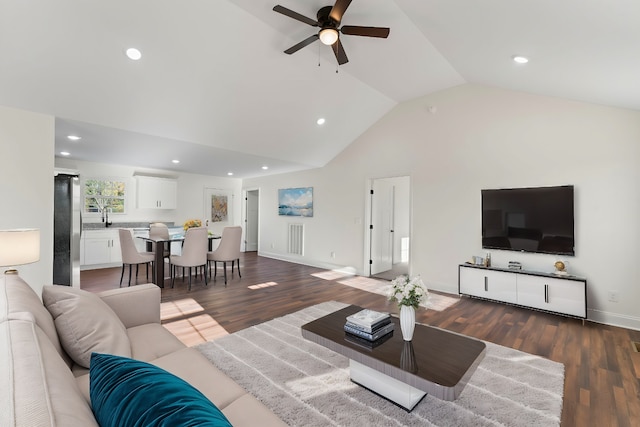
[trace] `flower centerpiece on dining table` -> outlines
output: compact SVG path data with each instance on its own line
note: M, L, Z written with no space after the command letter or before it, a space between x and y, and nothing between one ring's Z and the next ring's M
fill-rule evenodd
M398 303L400 310L400 325L404 341L411 341L415 327L415 310L422 302L427 300L429 296L428 290L426 286L419 275L411 278L407 275L400 275L391 281L391 287L388 295L390 300Z
M185 231L185 232L190 228L201 227L202 225L202 221L198 219L192 219L185 221L183 227Z

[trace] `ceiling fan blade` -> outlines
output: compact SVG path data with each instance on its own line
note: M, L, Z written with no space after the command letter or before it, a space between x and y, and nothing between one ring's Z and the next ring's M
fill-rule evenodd
M331 45L339 65L342 65L348 62L348 59L341 42L339 38L333 45Z
M319 39L319 38L318 34L315 34L302 41L288 49L283 52L287 54L292 54L312 43Z
M307 17L280 5L273 6L273 11L277 12L294 19L307 24L315 27L319 26L317 21Z
M348 35L365 36L370 37L387 38L389 34L390 30L389 28L377 27L353 26L343 26L340 30L341 33Z
M352 0L337 0L330 12L329 17L338 23L340 23L342 19L344 13L349 6Z

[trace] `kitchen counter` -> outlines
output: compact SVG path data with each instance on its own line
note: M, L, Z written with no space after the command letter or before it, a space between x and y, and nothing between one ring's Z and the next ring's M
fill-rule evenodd
M105 227L105 224L101 222L93 222L89 223L85 222L83 224L83 230L90 230L110 228L118 228L139 229L148 230L150 222L113 222L109 227ZM175 227L174 222L164 222L167 226L171 228Z

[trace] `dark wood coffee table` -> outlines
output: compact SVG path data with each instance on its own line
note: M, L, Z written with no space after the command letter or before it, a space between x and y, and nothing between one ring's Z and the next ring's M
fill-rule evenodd
M350 359L350 373L352 381L371 390L410 411L418 404L427 393L444 400L456 400L485 355L486 345L481 341L434 327L417 324L411 343L403 341L398 318L392 317L395 327L393 336L378 346L372 348L350 341L343 329L347 317L363 309L353 305L301 326L304 338L328 348Z

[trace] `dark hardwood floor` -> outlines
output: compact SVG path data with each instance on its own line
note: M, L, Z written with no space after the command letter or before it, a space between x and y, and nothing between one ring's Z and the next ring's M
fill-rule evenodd
M588 322L583 326L582 321L501 304L461 297L457 303L441 311L418 309L418 321L558 361L566 365L562 420L562 426L640 426L640 353L634 352L632 342L640 342L640 332ZM187 282L176 281L175 289L165 287L162 291L162 323L188 346L243 329L324 301L333 300L396 313L398 308L383 296L345 285L345 280L337 273L306 266L260 257L251 252L241 256L242 279L235 273L225 288L220 269L216 282L206 287L201 279L195 280L191 292L187 292ZM118 287L120 268L85 271L81 273L81 288L96 292ZM142 268L137 283L147 283Z

